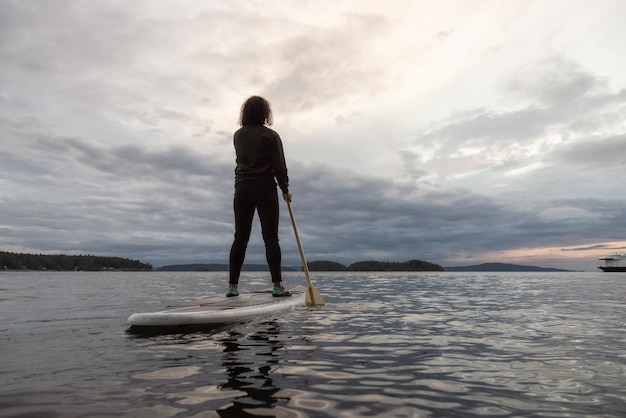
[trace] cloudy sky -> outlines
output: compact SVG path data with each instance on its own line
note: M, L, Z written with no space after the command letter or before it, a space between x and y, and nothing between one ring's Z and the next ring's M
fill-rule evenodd
M234 158L232 138L241 104L250 94L264 95L273 105L276 129L283 139L294 197L293 206L308 261L328 259L346 264L362 260L404 261L417 258L448 266L500 262L597 271L598 257L626 250L626 52L626 2L619 0L481 1L318 0L214 1L184 0L0 0L0 251L109 255L133 258L159 266L172 263L227 262L233 231L232 201ZM299 255L285 206L280 214L284 265L299 265ZM245 262L264 262L264 251L257 220Z

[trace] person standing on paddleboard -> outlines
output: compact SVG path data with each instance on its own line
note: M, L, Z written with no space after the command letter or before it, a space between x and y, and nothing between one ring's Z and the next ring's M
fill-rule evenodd
M273 284L273 297L292 296L282 285L281 270L281 251L278 238L279 206L277 183L281 190L283 199L291 203L291 196L289 192L287 168L284 156L282 142L278 133L267 126L273 124L273 118L270 103L262 97L252 96L245 101L241 107L239 123L241 127L234 134L234 144L236 155L234 205L235 229L234 241L231 247L229 265L229 286L226 293L228 297L239 296L238 283L251 231L255 210L257 211L261 225L267 260Z

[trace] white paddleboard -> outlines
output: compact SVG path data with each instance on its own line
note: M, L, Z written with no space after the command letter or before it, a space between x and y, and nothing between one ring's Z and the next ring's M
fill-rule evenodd
M242 292L236 297L229 297L223 296L210 299L194 306L182 307L153 312L137 313L130 315L127 321L131 326L145 327L146 326L163 327L185 325L213 325L230 323L252 318L265 316L274 313L283 311L297 305L304 305L306 288L301 285L289 290L293 295L289 297L273 297L271 291L255 292Z

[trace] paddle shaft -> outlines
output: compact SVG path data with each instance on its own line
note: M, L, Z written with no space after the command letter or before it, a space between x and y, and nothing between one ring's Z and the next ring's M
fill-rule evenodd
M287 200L287 204L295 236L301 259L307 282L308 286L307 286L309 294L310 299L312 300L314 299L313 290L313 286L310 277L308 267L299 236L294 214L291 205L292 204Z

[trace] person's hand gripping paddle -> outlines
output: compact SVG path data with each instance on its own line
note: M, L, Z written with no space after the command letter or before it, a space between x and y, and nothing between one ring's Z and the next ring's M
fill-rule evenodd
M289 200L285 199L287 204L291 219L296 240L300 254L302 263L306 278L307 282L307 287L305 303L308 305L325 305L324 299L317 289L312 285L310 277L308 267L303 250L301 242L299 236L293 211Z

